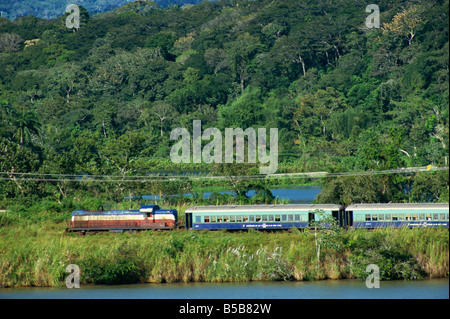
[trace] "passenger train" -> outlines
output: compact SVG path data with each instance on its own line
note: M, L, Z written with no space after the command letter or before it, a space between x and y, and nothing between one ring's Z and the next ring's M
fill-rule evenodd
M352 204L345 208L341 205L333 204L298 204L276 205L235 205L213 206L194 206L185 210L185 228L195 230L246 230L250 229L271 230L279 230L295 228L302 229L310 227L313 221L319 221L324 215L318 214L319 210L324 214L335 218L339 227L346 228L371 228L389 227L393 228L406 227L410 228L419 227L449 227L449 204L432 203L424 204L387 203L389 204ZM114 232L148 230L171 230L177 227L178 219L178 212L174 209L162 209L157 205L142 205L139 210L124 210L92 211L78 210L73 212L67 232L91 232L110 231Z
M284 205L216 206L197 206L189 208L185 211L185 228L199 230L205 229L209 230L232 229L280 229L305 228L321 217L316 210L322 210L326 215L330 215L336 219L340 227L349 228L410 227L436 227L440 226L449 228L449 204L432 203L428 204L416 204L391 203L387 204L355 204L344 207L340 205L330 204L296 204Z

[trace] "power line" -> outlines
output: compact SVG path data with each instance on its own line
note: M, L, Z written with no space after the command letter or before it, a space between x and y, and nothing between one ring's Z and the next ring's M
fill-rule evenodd
M0 172L0 175L8 175L6 176L0 176L0 180L19 181L65 182L112 182L116 183L121 182L156 182L179 181L202 180L252 180L295 178L324 178L331 177L354 176L388 175L393 174L407 174L421 172L441 171L448 170L448 167L434 167L430 166L400 168L388 170L373 171L337 172L333 173L323 172L284 173L264 175L242 175L228 176L224 175L220 176L208 175L203 176L199 175L195 176L191 175L177 175L163 176L155 175L153 178L149 175L124 176L120 175L83 175L51 173L34 173L12 172Z

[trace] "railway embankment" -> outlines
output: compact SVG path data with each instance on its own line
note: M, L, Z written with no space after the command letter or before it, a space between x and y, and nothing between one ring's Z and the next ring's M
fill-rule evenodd
M379 266L381 280L436 278L449 276L449 229L437 228L405 229L343 230L333 234L321 233L315 234L313 230L301 231L262 232L258 231L232 232L218 231L214 232L178 230L161 232L151 231L136 233L105 233L83 236L65 233L66 223L48 222L5 224L0 228L0 287L42 286L65 286L66 266L74 264L80 268L80 284L93 284L161 283L168 282L228 282L286 280L307 280L367 278L366 268L370 263Z

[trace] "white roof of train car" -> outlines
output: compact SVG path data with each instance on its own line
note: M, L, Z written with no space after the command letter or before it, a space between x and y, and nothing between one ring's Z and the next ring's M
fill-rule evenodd
M449 210L449 203L369 203L367 204L355 204L349 205L346 209L346 211L371 210L411 210L444 209Z
M270 212L281 211L285 212L306 211L313 211L317 209L328 210L338 210L343 209L343 206L334 204L286 204L284 205L233 205L211 206L196 206L186 209L185 213L191 213L196 212L203 213L238 212Z

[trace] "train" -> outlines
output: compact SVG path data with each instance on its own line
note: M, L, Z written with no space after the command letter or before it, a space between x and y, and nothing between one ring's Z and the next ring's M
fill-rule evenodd
M65 230L68 232L79 232L83 233L90 232L101 232L105 231L116 232L131 232L145 230L172 230L177 226L178 218L178 213L176 209L162 209L157 205L142 205L139 210L104 210L94 211L78 210L73 212L69 227Z
M364 228L368 229L389 227L394 228L406 227L410 228L421 227L449 227L449 203L393 203L379 204L353 204L346 207L338 204L294 204L272 205L233 205L211 206L195 206L185 209L184 228L191 230L246 230L250 229L269 230L286 230L294 228L303 229L307 228L325 216L330 216L334 218L338 226L344 228ZM73 212L69 227L65 230L69 232L97 232L106 231L115 232L149 230L172 230L178 227L178 213L176 209L163 209L157 205L142 205L139 210L124 210L92 211L78 210Z
M386 227L395 228L406 227L410 228L419 227L449 227L449 204L433 203L420 204L394 203L386 204L352 204L345 208L341 205L333 204L298 204L276 205L251 205L241 206L237 205L215 206L197 206L188 208L185 212L185 228L196 230L219 230L223 229L234 230L258 229L271 230L278 230L295 228L302 229L310 227L312 221L319 221L322 216L331 216L336 219L338 227L347 228L365 228L369 229ZM317 211L322 211L324 215L318 214Z

